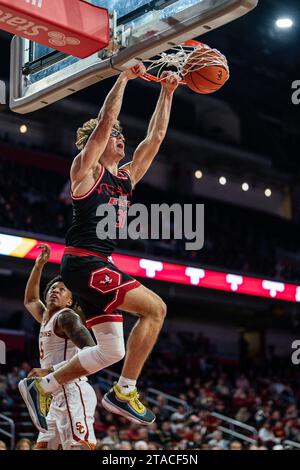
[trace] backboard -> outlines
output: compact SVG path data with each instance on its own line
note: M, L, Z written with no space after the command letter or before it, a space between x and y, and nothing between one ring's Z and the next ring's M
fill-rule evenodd
M110 30L111 34L109 47L84 59L79 59L16 36L12 40L11 55L10 107L14 111L20 113L28 113L46 106L108 77L119 74L123 70L133 66L140 60L145 60L182 42L199 36L234 20L251 11L257 4L259 0L154 0L150 1L142 0L89 0L89 3L106 8L110 11Z

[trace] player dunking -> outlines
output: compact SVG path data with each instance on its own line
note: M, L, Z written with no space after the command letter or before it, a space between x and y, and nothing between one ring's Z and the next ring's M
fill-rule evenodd
M71 170L71 182L73 202L73 223L67 235L67 246L62 260L61 273L66 286L78 296L80 305L88 319L87 325L92 328L98 345L81 351L63 367L46 377L25 382L32 397L31 413L39 415L39 411L35 404L40 396L55 392L61 385L85 374L92 374L121 360L125 354L122 317L115 309L123 310L139 317L128 339L126 355L122 372L118 382L103 398L103 406L110 411L121 415L135 422L148 425L155 420L155 414L141 403L136 387L136 383L145 362L157 339L166 315L166 306L160 297L120 270L110 261L109 257L115 247L115 241L111 239L99 240L96 233L98 221L102 218L96 215L99 205L113 205L118 213L120 225L127 207L131 200L132 190L148 170L164 139L168 126L174 90L178 87L179 77L170 71L165 74L156 108L150 122L146 138L137 148L131 162L119 168L119 163L124 157L124 139L118 120L125 89L128 81L144 73L145 67L140 63L135 69L121 73L105 101L97 119L87 122L78 132L77 145L80 152L73 162ZM120 195L127 198L127 206L121 206L117 201Z
M67 289L59 276L50 281L45 290L44 296L46 307L39 298L41 274L50 254L49 245L41 244L42 251L37 259L26 286L24 302L27 309L40 324L39 345L41 369L34 369L30 372L29 377L40 377L44 376L60 367L63 363L74 356L81 348L94 346L95 344L89 332L83 324L79 316L71 309L74 303L72 293ZM38 405L41 411L38 422L37 416L31 414L34 423L40 431L48 431L39 433L36 449L41 450L56 450L60 448L64 450L86 450L94 448L96 441L93 428L95 408L97 402L94 390L84 376L59 388L53 395L50 407L48 402L41 395ZM30 399L23 381L19 385L20 391L26 403Z

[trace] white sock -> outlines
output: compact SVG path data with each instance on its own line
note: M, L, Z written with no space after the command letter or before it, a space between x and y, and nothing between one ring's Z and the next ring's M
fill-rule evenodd
M55 378L54 375L54 373L51 373L46 376L42 378L41 379L40 383L45 393L52 393L58 390L61 386Z
M127 394L133 391L136 387L136 380L128 379L122 376L121 375L118 381L118 386L120 387L122 394Z

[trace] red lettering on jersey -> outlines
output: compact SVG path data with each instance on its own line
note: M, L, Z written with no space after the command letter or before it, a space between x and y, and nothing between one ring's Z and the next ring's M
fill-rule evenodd
M51 330L47 330L49 331L40 332L40 336L39 337L41 338L46 337L50 337L52 334Z
M103 183L98 186L95 191L99 194L104 194L114 196L118 195L121 196L128 196L132 194L132 192L128 193L124 192L121 186L116 187L112 185L110 185L106 183Z

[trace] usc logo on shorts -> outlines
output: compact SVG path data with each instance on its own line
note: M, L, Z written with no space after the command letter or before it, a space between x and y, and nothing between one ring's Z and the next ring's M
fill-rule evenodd
M81 434L83 434L85 432L85 428L82 424L81 422L76 422L76 430Z

